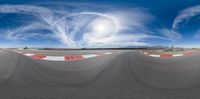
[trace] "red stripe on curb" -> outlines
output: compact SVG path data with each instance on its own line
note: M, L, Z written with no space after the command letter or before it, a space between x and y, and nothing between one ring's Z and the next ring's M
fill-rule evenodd
M175 57L184 56L188 56L196 54L197 51L187 51L189 52L185 52L177 54L168 54L162 53L164 54L157 54L160 55L161 58L168 58ZM145 51L143 51L143 54L148 56L155 57L153 55L155 54L151 54Z
M22 55L37 59L41 59L51 61L73 61L86 59L95 57L100 56L109 55L110 54L114 54L109 52L107 53L100 53L92 54L88 54L77 56L47 56L39 54L25 53L22 54ZM20 52L19 54L21 54Z
M171 54L161 54L160 57L167 58L173 57L173 55Z
M192 55L194 53L192 52L186 52L182 54L186 55Z
M82 60L84 58L81 56L65 56L65 60Z
M42 59L48 56L40 55L34 55L30 57L40 59Z

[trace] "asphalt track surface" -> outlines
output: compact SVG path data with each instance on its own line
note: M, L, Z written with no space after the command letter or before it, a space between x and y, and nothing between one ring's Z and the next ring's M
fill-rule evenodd
M69 51L61 50L23 50L24 53L41 54L43 55L56 56L71 55L77 55L86 54L97 53L112 52L112 50L67 50Z
M158 58L150 57L146 56L138 51L126 51L120 51L120 53L93 58L79 61L65 61L61 62L47 61L30 58L14 52L8 51L0 51L0 99L200 99L200 55L198 54L190 56L177 57L173 58ZM80 51L80 53L85 53L81 51ZM91 51L85 51L88 53ZM69 53L74 53L73 51Z

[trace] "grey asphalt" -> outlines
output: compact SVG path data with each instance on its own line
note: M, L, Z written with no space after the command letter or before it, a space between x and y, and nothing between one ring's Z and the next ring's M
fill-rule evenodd
M196 55L180 57L165 59L149 57L142 54L138 51L121 51L121 53L117 53L112 55L109 55L78 61L55 62L33 59L13 52L7 51L0 51L0 99L200 99L200 55Z

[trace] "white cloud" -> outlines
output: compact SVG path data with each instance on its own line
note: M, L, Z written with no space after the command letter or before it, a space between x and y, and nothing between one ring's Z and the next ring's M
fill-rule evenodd
M172 30L165 28L161 29L159 29L158 32L160 32L161 36L162 34L163 36L168 38L172 40L177 40L182 38L182 35L179 33L171 29Z
M2 31L0 32L5 34L1 34L0 38L2 38L8 40L14 41L19 40L26 40L30 38L39 38L37 37L41 38L43 37L44 38L49 38L47 37L52 38L53 36L52 35L39 33L33 32L34 30L41 29L49 29L49 27L46 27L46 26L39 23L31 23L31 24L24 26L19 27L14 29L0 30Z
M127 46L127 44L133 45L134 43L137 47L141 43L141 46L148 43L146 43L139 40L143 40L147 38L157 38L166 40L170 40L168 38L151 35L149 35L150 32L145 25L147 22L153 18L153 16L152 16L146 12L138 9L134 9L131 11L115 11L103 13L93 12L85 12L75 13L66 16L61 19L62 20L72 16L75 17L81 17L81 21L80 19L72 20L73 23L69 24L71 25L76 29L69 31L70 35L70 38L73 39L78 35L80 35L76 32L82 27L85 27L86 31L82 30L83 34L83 36L81 40L75 41L78 46L85 47L98 46L98 45L102 47L109 45L123 45ZM109 24L111 25L112 22L112 26L108 26L106 25L108 24L103 24L103 26L106 26L105 28L110 31L105 33L94 31L94 27L97 27L98 23L108 23L103 21L106 21L104 20L110 21ZM113 31L110 29L112 27ZM130 34L129 30L130 31L132 32ZM60 21L58 22L62 22L64 21ZM135 43L137 42L141 42L139 43Z
M179 14L174 20L172 28L174 29L178 29L181 25L183 25L184 22L188 22L186 21L190 19L190 18L200 14L200 5L196 6L185 9L179 13Z
M0 5L0 13L15 13L32 15L39 19L41 23L32 23L26 26L11 30L5 30L4 38L10 40L25 40L29 38L46 37L55 38L68 47L92 47L99 46L97 47L112 46L132 46L136 45L137 46L141 45L141 46L149 44L141 41L148 38L157 38L166 40L173 39L176 37L181 37L176 32L164 30L162 31L166 34L162 34L166 37L162 37L148 34L151 32L146 26L149 21L153 19L153 16L146 11L138 8L126 10L119 10L109 11L104 13L100 12L85 12L79 11L75 13L69 13L69 11L56 11L49 8L36 6L24 5ZM38 33L32 31L40 29L42 28L49 30L54 34L50 35L46 35ZM103 21L101 20L108 20L101 25L101 26L105 25L101 31L93 31L96 24ZM110 28L105 30L105 26ZM108 26L112 24L114 26ZM79 38L77 41L77 37Z

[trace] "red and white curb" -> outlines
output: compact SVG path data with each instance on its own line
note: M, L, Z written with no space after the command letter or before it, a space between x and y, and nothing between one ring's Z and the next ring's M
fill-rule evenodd
M152 54L145 51L141 51L144 52L142 53L148 56L162 58L167 58L176 57L185 56L192 55L196 52L186 52L178 54Z
M50 61L74 61L87 59L101 56L114 54L115 53L119 53L117 52L107 52L103 53L89 54L82 55L76 56L49 56L38 54L27 53L21 52L16 52L25 56L31 57L36 59L40 59Z

